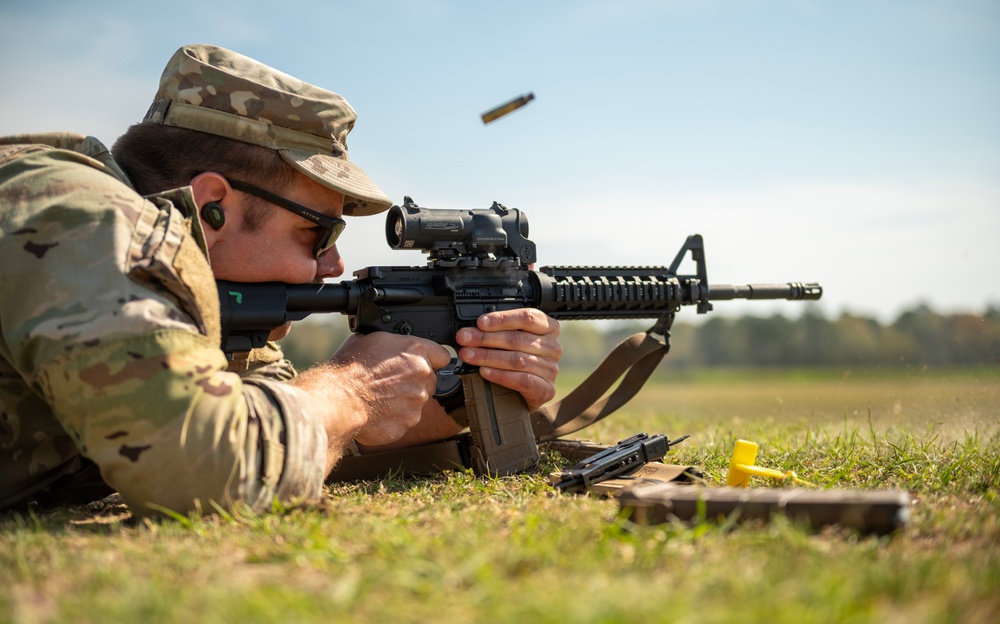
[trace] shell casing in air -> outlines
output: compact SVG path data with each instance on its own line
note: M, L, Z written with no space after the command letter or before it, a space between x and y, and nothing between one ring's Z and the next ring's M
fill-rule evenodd
M528 93L518 97L488 111L484 112L481 116L483 123L487 124L524 106L535 97L533 93Z

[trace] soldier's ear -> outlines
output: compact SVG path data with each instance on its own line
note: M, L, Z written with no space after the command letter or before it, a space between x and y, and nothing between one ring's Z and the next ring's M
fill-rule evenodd
M209 248L214 242L213 231L219 231L226 223L226 211L232 207L234 194L225 177L215 172L204 172L194 177L190 182L196 205L200 206L199 215L203 222Z

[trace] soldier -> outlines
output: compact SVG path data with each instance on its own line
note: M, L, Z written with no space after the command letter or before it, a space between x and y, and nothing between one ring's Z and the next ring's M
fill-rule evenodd
M219 303L214 279L303 283L341 276L345 267L334 243L347 225L342 217L372 215L389 209L390 200L347 155L346 138L355 123L356 113L341 96L298 80L231 51L202 44L182 47L169 61L144 122L132 126L109 151L94 138L69 134L23 135L0 140L0 510L27 502L86 502L117 490L136 515L168 510L183 513L243 503L264 510L273 501L315 500L328 473L346 449L411 445L445 438L459 429L433 397L435 370L449 363L449 352L428 340L391 334L353 335L328 362L297 375L273 343L233 364L219 348ZM535 309L490 314L458 334L463 361L482 366L482 377L521 392L531 410L552 399L559 358L558 323Z

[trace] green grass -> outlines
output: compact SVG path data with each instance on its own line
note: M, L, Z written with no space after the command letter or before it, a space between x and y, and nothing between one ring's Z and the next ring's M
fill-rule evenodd
M0 621L27 622L149 621L426 622L1000 622L1000 367L960 371L722 371L662 375L620 413L578 435L609 443L637 432L693 435L667 459L701 467L710 483L722 484L735 439L749 439L759 443L758 465L793 471L822 487L903 488L912 494L912 519L906 531L891 537L866 537L833 528L814 534L780 520L767 525L669 524L636 528L620 520L614 500L554 495L543 475L565 463L557 457L546 458L540 473L485 481L466 473L333 486L322 506L154 522L133 520L123 507L110 503L43 513L0 515ZM755 488L775 485L755 477Z

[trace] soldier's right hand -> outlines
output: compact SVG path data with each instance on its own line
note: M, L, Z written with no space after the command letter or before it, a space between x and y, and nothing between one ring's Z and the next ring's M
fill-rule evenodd
M366 422L356 432L353 437L359 443L372 446L387 444L398 439L419 423L425 404L432 400L436 385L436 370L450 364L451 354L443 347L426 339L382 332L376 332L368 335L352 334L330 361L352 376L353 386L358 388L367 416Z

